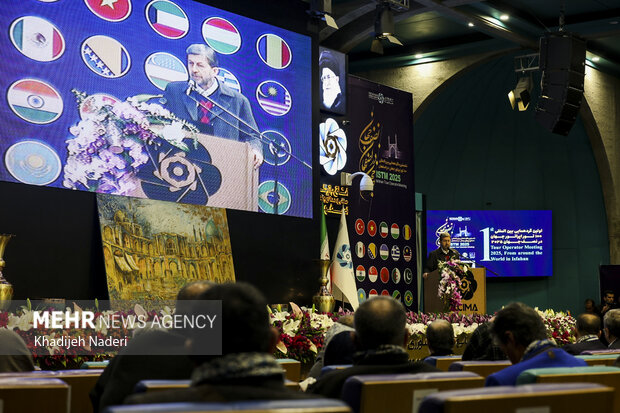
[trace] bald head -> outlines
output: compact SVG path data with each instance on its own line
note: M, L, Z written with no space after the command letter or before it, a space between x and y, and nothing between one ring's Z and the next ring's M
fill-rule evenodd
M580 315L579 315L576 322L576 326L579 336L592 335L598 335L601 329L601 322L600 317L594 314L585 313Z
M451 323L445 320L441 319L432 322L427 328L426 335L429 349L432 354L437 352L452 353L455 342L454 339L454 331Z
M381 345L388 344L404 346L405 337L406 314L403 305L396 300L390 297L376 297L363 302L356 311L354 317L354 325L358 344L365 350L371 350L376 348Z
M184 303L187 301L198 300L201 294L216 284L210 281L202 280L191 282L182 287L179 291L177 295L176 302L176 314L189 314L191 309L189 307L191 303Z

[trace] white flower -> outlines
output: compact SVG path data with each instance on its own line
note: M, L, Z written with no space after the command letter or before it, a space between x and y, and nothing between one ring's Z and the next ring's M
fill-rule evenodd
M7 327L10 331L16 328L22 331L27 331L33 328L33 318L32 311L24 310L23 314L19 316L13 314L9 314L9 318L8 320Z
M301 322L301 320L298 320L290 319L286 321L285 321L282 326L283 333L293 337L295 336Z
M160 135L167 141L176 146L177 146L183 142L181 141L185 138L185 134L183 130L183 123L175 121L168 125L164 126L160 132Z
M289 313L287 312L273 312L272 315L272 319L271 317L272 323L273 323L277 321L284 321L289 315Z
M320 330L325 331L329 328L334 324L333 320L328 316L324 314L311 313L310 318L310 324L313 329L322 329Z
M426 330L426 325L422 323L415 323L413 324L407 324L406 327L410 335L423 334L425 334Z

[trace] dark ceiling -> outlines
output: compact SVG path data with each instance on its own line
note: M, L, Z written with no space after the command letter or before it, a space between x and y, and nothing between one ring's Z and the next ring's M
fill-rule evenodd
M410 0L408 11L394 12L395 29L394 34L404 46L393 45L384 41L384 55L379 55L369 51L374 35L374 25L377 2L382 0L332 0L332 15L339 26L338 30L323 26L319 32L320 45L347 53L353 71L382 67L393 67L452 58L467 54L523 48L537 50L539 39L546 31L557 31L559 27L559 17L564 7L565 30L579 35L587 40L587 64L620 77L620 0L491 0L487 1L471 0Z

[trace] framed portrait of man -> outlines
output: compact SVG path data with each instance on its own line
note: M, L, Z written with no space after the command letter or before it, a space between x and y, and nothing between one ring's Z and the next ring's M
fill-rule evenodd
M319 47L319 66L320 88L320 110L342 115L346 114L346 54L327 48Z

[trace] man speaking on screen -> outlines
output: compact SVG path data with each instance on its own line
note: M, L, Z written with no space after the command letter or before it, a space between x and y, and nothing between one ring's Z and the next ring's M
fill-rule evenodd
M427 261L426 265L424 268L423 278L427 278L429 273L438 269L438 263L441 261L453 261L459 259L460 255L456 250L450 248L451 244L451 237L449 233L444 232L440 234L440 246L435 250L430 252Z
M232 89L217 79L218 68L217 57L214 50L203 44L192 44L186 49L187 61L187 66L190 78L189 82L172 82L167 85L164 94L166 108L173 112L176 116L193 124L203 133L223 138L250 143L254 156L253 162L256 169L263 163L263 153L256 122L253 115L248 99L240 93Z

